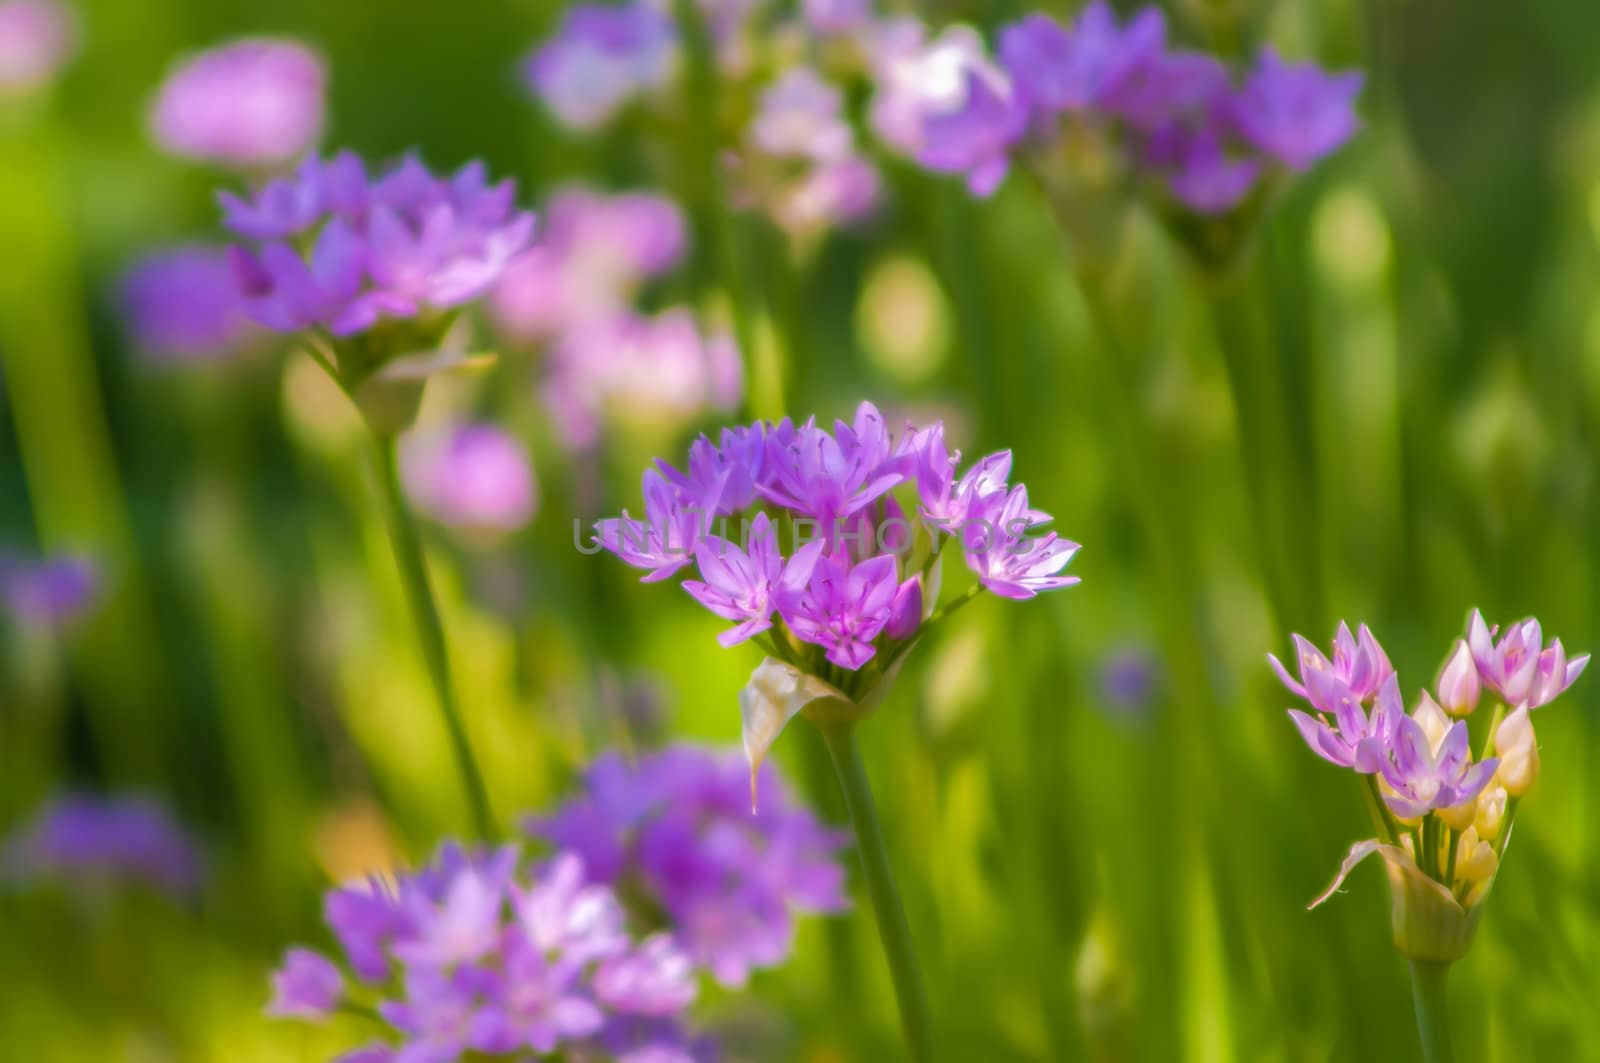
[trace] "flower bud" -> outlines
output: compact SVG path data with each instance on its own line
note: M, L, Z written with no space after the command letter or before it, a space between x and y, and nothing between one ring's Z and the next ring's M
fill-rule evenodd
M1412 714L1413 719L1420 725L1428 740L1430 750L1437 753L1451 726L1451 720L1427 692L1423 691L1420 695L1418 704Z
M900 585L891 603L889 619L884 629L886 636L895 639L906 639L916 632L923 620L923 600L921 576L914 576Z
M1437 683L1439 704L1453 717L1465 717L1474 711L1480 698L1481 686L1477 668L1467 643L1458 639L1451 655L1444 666Z
M1484 791L1479 797L1474 824L1478 836L1491 842L1497 838L1507 810L1508 795L1503 786L1494 786Z
M1457 805L1445 808L1438 808L1433 811L1445 825L1453 830L1460 831L1466 830L1471 827L1474 822L1477 810L1478 800L1476 796Z
M1529 791L1537 779L1540 764L1536 738L1528 706L1522 706L1512 713L1499 725L1494 737L1494 746L1501 759L1497 774L1500 784L1510 797L1520 797Z
M1493 847L1489 842L1477 839L1474 832L1470 849L1465 843L1468 839L1464 836L1459 849L1455 873L1455 878L1458 883L1475 883L1485 882L1492 878L1497 868L1498 858Z

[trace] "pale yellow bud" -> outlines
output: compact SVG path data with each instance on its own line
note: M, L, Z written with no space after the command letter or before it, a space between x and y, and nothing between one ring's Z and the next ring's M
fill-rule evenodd
M1475 909L1477 905L1481 903L1490 888L1490 881L1486 879L1476 883L1468 890L1463 899L1462 906L1469 911Z
M1425 690L1420 696L1412 717L1420 726L1427 737L1431 751L1437 752L1451 726L1451 721L1444 711Z
M1455 806L1435 809L1434 812L1445 825L1456 831L1466 830L1473 824L1477 809L1477 799L1473 798Z
M1445 711L1456 717L1464 717L1473 712L1479 700L1481 688L1478 672L1470 650L1465 640L1457 640L1454 650L1441 672L1438 683L1439 699Z
M1497 772L1499 782L1510 797L1519 797L1527 793L1537 780L1540 764L1536 738L1528 706L1521 706L1499 725L1494 737L1495 748L1501 759Z
M1507 810L1508 794L1503 786L1492 786L1479 795L1474 825L1479 836L1491 841L1497 838Z
M1458 883L1474 883L1485 882L1492 878L1497 868L1498 859L1494 849L1488 842L1474 839L1475 843L1469 850L1464 844L1458 848L1458 856L1455 876Z

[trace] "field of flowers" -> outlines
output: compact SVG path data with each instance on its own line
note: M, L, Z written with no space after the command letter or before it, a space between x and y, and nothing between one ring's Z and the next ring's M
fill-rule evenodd
M0 917L0 1060L674 1063L1052 1061L1600 1061L1600 677L1584 674L1600 623L1600 6L1399 0L598 0L346 1L0 0Z

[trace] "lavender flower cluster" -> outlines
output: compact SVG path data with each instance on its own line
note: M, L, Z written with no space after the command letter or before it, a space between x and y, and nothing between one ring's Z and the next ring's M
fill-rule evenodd
M292 948L274 978L269 1014L317 1022L342 1009L375 1014L390 1030L386 1040L341 1057L344 1063L403 1063L471 1057L520 1059L560 1052L562 1059L652 1063L686 1063L716 1058L715 1044L687 1025L701 970L727 986L742 986L752 970L782 963L792 949L793 911L830 912L845 908L844 873L835 854L845 842L794 801L770 767L760 778L766 807L754 817L743 807L745 774L736 758L682 745L629 763L612 754L595 761L584 775L582 793L549 815L529 818L528 831L556 848L548 859L528 861L517 844L484 851L447 845L419 871L334 889L326 898L325 915L343 954L343 965L312 949Z
M1127 169L1156 179L1177 202L1198 213L1223 213L1239 205L1274 166L1301 172L1348 141L1359 125L1352 105L1364 79L1359 72L1329 74L1313 64L1285 64L1270 47L1262 49L1255 66L1237 85L1225 64L1207 54L1168 47L1165 20L1159 8L1147 8L1122 25L1105 0L1095 0L1067 27L1042 12L1032 14L998 31L998 67L978 53L967 52L958 61L960 88L922 115L923 146L916 157L930 169L965 174L972 191L985 196L1001 182L1014 158L1031 158L1056 149L1063 139L1085 131L1117 143Z
M836 856L847 837L824 827L808 809L797 803L770 764L757 775L757 808L751 810L748 769L740 756L689 746L674 746L631 763L613 752L598 758L584 774L581 794L549 815L528 820L528 832L580 857L593 879L612 885L650 911L696 968L705 970L722 986L743 987L752 971L781 964L793 947L794 913L832 913L848 908L843 869Z
M1313 711L1290 710L1290 715L1310 749L1324 760L1366 777L1386 812L1381 824L1385 840L1361 843L1350 854L1328 897L1358 860L1376 851L1437 883L1461 910L1472 911L1487 893L1505 846L1516 801L1529 791L1537 776L1539 757L1530 713L1561 695L1585 670L1589 655L1570 658L1558 638L1545 645L1539 621L1529 618L1499 632L1474 610L1465 639L1458 640L1439 677L1435 695L1424 690L1409 716L1404 709L1397 675L1381 646L1364 624L1354 633L1342 623L1336 634L1331 658L1296 634L1297 677L1270 654L1269 660L1284 685ZM1468 721L1486 689L1499 699L1476 760Z
M759 35L766 42L809 39L813 54L846 45L845 78L863 76L874 86L869 121L883 144L932 171L963 175L974 194L990 195L1018 159L1036 165L1065 142L1082 155L1086 136L1111 149L1125 170L1149 178L1180 206L1205 215L1233 211L1278 168L1301 172L1349 140L1359 125L1352 105L1363 83L1359 72L1329 74L1313 64L1288 64L1268 47L1241 80L1212 55L1169 46L1164 14L1152 6L1120 24L1106 0L1094 0L1068 25L1038 11L1000 29L994 56L975 29L957 24L934 33L915 17L881 14L866 0L808 2L798 25ZM762 63L738 62L760 5L715 3L708 6L726 79L752 70L771 77L737 149L748 172L770 171L767 161L809 160L812 165L800 183L756 182L769 213L786 228L845 222L864 216L878 199L877 169L855 149L838 90L815 66L794 58L806 50L775 42ZM559 118L578 128L596 128L632 101L667 85L675 71L675 29L654 4L641 2L619 6L579 6L528 63L529 84Z
M0 868L6 881L26 887L55 882L74 890L98 892L124 886L143 886L178 899L192 898L202 883L205 863L195 842L162 805L145 797L68 794L45 805L32 820L16 829L0 853Z
M687 228L681 211L670 200L647 193L604 194L576 187L559 190L548 201L541 240L509 264L489 303L499 331L516 344L545 347L541 392L559 441L571 449L584 451L598 443L602 425L611 420L656 426L671 432L707 409L727 410L736 405L744 387L738 350L726 333L704 331L690 308L677 305L647 316L634 309L634 300L646 284L668 273L682 261L687 248Z
M623 907L610 887L588 880L581 860L568 852L526 867L517 845L473 851L447 844L427 867L394 879L344 887L329 894L324 909L355 985L333 961L311 949L291 949L274 979L269 1015L316 1021L343 1007L365 1008L375 996L375 1014L389 1029L389 1038L341 1057L344 1063L397 1063L456 1059L467 1053L514 1060L561 1051L569 1058L666 1061L698 1059L678 1021L697 993L688 961L661 933L636 940L628 931Z
M719 637L728 646L778 628L777 646L802 655L809 650L837 668L857 673L880 653L909 646L937 602L940 547L954 537L983 588L1019 600L1078 581L1060 574L1079 547L1053 533L1035 534L1053 518L1030 505L1025 485L1010 485L1011 453L990 454L957 477L959 455L948 451L941 422L892 434L877 407L863 401L850 424L837 421L831 433L814 422L762 422L723 431L718 444L703 436L693 444L683 471L663 461L644 474L645 517L622 516L597 522L595 543L633 566L648 570L644 581L663 581L694 563L700 578L682 584L704 607L737 625ZM800 525L817 536L785 557L780 543L799 539ZM728 517L747 517L739 542L726 537ZM815 658L802 672L825 675L824 661ZM893 494L907 488L909 511Z
M387 320L438 317L486 292L533 236L534 215L514 209L515 185L509 180L491 186L482 162L470 163L448 178L437 177L413 156L372 180L360 158L346 151L329 159L308 158L293 176L271 180L252 198L220 192L225 226L250 245L233 248L234 261L247 297L244 307L253 320L276 331L297 332L318 327L337 339L368 332Z

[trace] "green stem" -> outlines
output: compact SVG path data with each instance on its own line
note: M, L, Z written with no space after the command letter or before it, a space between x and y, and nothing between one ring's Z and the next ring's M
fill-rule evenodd
M757 317L748 266L741 262L739 227L732 210L721 158L721 97L714 45L709 26L693 0L673 0L672 9L685 43L686 64L685 93L691 121L687 133L696 187L696 198L702 235L708 239L717 278L728 295L733 329L744 372L745 405L761 415L777 418L784 408L782 370L768 376L758 358Z
M1445 993L1448 964L1413 960L1410 964L1414 1004L1424 1063L1452 1063L1454 1057L1451 1043Z
M819 725L835 767L852 823L882 943L890 969L910 1057L916 1063L933 1059L931 1022L906 916L892 873L869 782L854 735L854 723L844 722Z
M484 781L471 749L455 698L443 627L428 575L424 553L415 520L405 500L398 473L396 438L374 434L376 467L388 515L392 544L403 587L414 617L427 670L445 721L457 766L466 787L477 833L486 840L498 837Z
M1452 828L1450 834L1445 875L1443 883L1447 888L1454 889L1454 878L1460 838L1460 832Z
M1394 844L1398 842L1399 832L1382 798L1376 775L1371 774L1364 776L1369 803L1369 810L1378 826L1384 841Z

